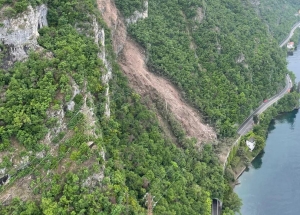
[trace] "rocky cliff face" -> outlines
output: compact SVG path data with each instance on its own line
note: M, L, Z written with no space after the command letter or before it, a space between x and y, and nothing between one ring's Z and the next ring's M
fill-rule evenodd
M112 70L111 66L106 57L105 44L105 33L103 28L99 28L99 26L96 20L96 19L93 20L94 40L95 42L101 50L102 51L98 53L98 57L101 59L104 64L106 71L103 75L102 77L102 81L103 83L106 87L106 93L105 91L106 99L105 110L104 115L109 118L110 116L110 106L109 87L109 81L112 77ZM101 46L100 48L99 46L99 41Z
M35 8L30 7L29 5L28 10L14 18L8 18L3 20L2 23L3 24L0 28L0 40L5 46L7 50L8 56L4 61L4 67L8 67L12 65L13 62L22 60L26 58L30 49L35 49L39 48L37 41L38 35L39 37L38 30L41 28L48 25L46 17L47 15L47 9L46 5L42 5Z

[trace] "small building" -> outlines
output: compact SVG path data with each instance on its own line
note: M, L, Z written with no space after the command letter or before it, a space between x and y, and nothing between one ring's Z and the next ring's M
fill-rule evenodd
M246 144L250 150L252 152L255 147L255 142L254 138L250 138L250 139L246 141Z
M287 44L287 48L290 50L293 50L294 48L294 42L290 42Z

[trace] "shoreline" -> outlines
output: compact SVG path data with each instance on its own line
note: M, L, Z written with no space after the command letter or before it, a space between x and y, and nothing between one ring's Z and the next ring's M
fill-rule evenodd
M235 186L240 184L238 180L242 175L249 167L251 165L247 166L244 166L240 172L239 170L239 172L235 177L234 182L234 186L232 187L236 187ZM250 163L252 163L252 161L261 153L257 153L259 154L257 155L252 159Z
M235 178L233 183L233 187L235 187L235 186L240 184L238 180L242 175L249 167L253 161L262 151L260 151L256 156L251 159L250 164L249 166L244 166L236 175L235 173ZM282 112L280 113L270 121L271 124L271 121L275 119L279 116L285 114L293 112L291 111L299 110L300 108L300 107L296 107L292 110L287 112ZM268 135L268 134L269 133L265 134Z
M289 33L288 37L283 41L282 41L279 46L281 49L291 37L294 36L294 31L295 33L296 27L294 30L294 27L298 25L298 27L300 27L300 23L298 20L298 22L294 24L294 25ZM234 187L238 184L239 184L238 180L241 175L245 172L248 167L249 166L246 166L242 167L241 171L238 171L238 173L234 174L233 188ZM299 110L300 108L300 107L294 107L293 110L286 112L278 113L278 115L274 117L270 120L269 125L269 127L272 120L273 120L280 115L291 112L295 110ZM251 159L250 164L251 164L254 159L262 152L260 151L256 156ZM225 171L227 162L227 158L226 161L224 164L223 171ZM299 94L300 92L299 87L300 81L298 84L298 89L296 90ZM298 43L296 46L295 50L297 50ZM266 134L266 139L268 135L268 131ZM229 155L231 151L231 149L228 154ZM234 169L232 169L234 173L235 173ZM295 74L294 71L293 74ZM237 167L236 169L238 169Z
M239 172L235 178L235 182L234 180L236 186L237 183L238 185L238 180L239 178L249 167L250 166L252 166L250 165L248 166L245 166L244 166L240 172ZM259 152L256 156L251 159L250 164L252 163L252 161L262 152Z

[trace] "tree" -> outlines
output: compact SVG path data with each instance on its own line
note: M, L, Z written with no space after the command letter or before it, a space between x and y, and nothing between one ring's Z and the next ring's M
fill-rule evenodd
M255 124L258 124L259 122L259 117L256 113L253 117L253 120Z

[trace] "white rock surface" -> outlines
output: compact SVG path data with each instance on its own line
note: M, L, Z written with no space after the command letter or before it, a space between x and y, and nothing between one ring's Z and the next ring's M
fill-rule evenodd
M241 53L236 60L236 63L241 63L245 61L245 55L242 53Z
M72 88L73 94L71 99L70 102L67 103L67 108L69 111L73 111L75 106L75 102L73 101L76 95L77 95L81 92L78 85L76 83L72 78L71 80L72 84Z
M97 22L95 18L94 17L93 24L95 42L99 47L99 40L101 43L101 47L102 49L100 53L98 53L98 57L102 60L105 66L107 71L102 77L102 81L106 86L106 90L105 94L106 98L105 110L104 115L109 118L110 116L110 106L109 87L109 81L112 77L112 69L109 63L106 58L105 45L105 33L103 28L101 29L100 30Z
M144 2L144 6L145 10L141 12L139 11L135 11L132 16L126 19L126 24L129 25L127 24L132 24L136 23L139 19L144 19L148 17L148 0Z
M203 8L199 7L197 9L197 14L194 19L197 23L202 23L203 20L205 16L205 10L204 12Z
M46 17L48 8L43 4L33 9L30 5L27 10L21 14L20 14L15 18L11 18L2 20L3 25L0 29L0 38L1 42L9 47L10 62L19 61L25 59L28 55L28 51L31 49L35 49L39 47L37 41L38 35L39 37L38 30L41 28L48 25Z
M70 101L67 105L67 109L70 111L73 111L75 106L75 102L74 101Z
M250 3L256 6L260 5L260 1L258 0L251 0Z
M0 168L0 175L4 175L6 172L6 168L2 168L1 170Z

